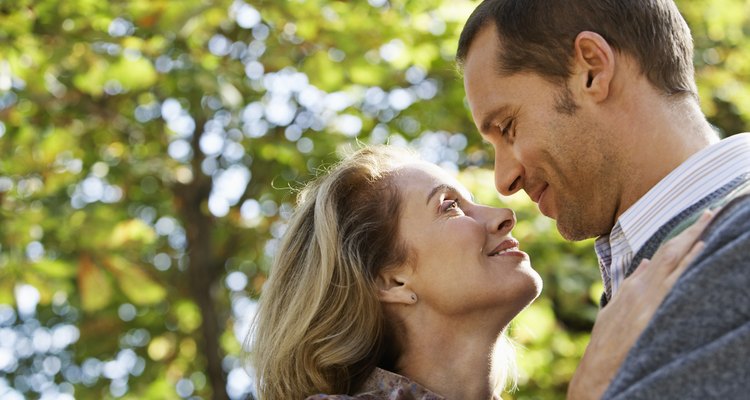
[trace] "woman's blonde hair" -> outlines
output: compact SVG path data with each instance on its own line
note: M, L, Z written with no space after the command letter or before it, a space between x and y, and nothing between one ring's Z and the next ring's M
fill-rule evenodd
M399 167L419 160L410 150L387 146L372 146L358 150L329 171L307 185L299 195L297 207L289 223L261 296L252 331L248 338L250 346L250 361L255 370L258 395L262 400L299 399L318 393L352 394L377 366L389 368L398 356L398 329L386 320L377 296L376 278L381 269L403 265L412 255L398 234L401 196L391 178ZM515 383L515 351L504 331L498 338L490 358L492 365L491 385L493 393L499 397L504 388Z
M348 393L356 388L374 369L384 354L385 320L376 294L375 279L381 269L406 262L408 251L398 239L400 194L389 178L397 167L416 158L407 150L385 146L375 146L361 149L348 157L327 173L310 183L300 194L297 207L290 221L262 293L253 331L248 338L251 348L250 359L256 371L258 393L261 399L301 399L316 393Z

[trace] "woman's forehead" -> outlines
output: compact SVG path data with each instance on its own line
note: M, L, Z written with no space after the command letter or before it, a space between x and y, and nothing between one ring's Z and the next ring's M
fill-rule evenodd
M396 174L396 182L404 188L401 189L414 189L420 191L429 191L438 186L449 186L455 188L460 194L466 198L471 198L471 195L465 187L449 172L434 164L423 161L407 164L399 168Z

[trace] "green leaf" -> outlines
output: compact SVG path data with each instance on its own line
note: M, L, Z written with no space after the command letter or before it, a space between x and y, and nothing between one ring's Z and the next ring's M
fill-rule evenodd
M177 398L178 396L175 390L175 385L167 380L166 377L160 377L160 378L148 384L142 396L138 396L138 398L146 400L158 400L166 398Z
M75 75L73 82L74 86L83 92L96 97L102 96L104 85L107 79L107 73L108 63L104 60L96 60L83 71Z
M51 278L72 278L77 274L78 267L72 263L60 260L54 260L45 258L31 264L34 271Z
M140 219L131 219L126 221L118 223L113 229L111 233L109 245L112 248L117 248L127 244L147 245L153 243L156 239L156 234L153 228L148 225Z
M15 304L14 290L15 282L12 280L4 279L0 279L0 304L16 305Z
M113 292L110 279L106 271L94 264L89 256L85 255L80 258L80 265L78 271L78 280L81 305L84 311L93 312L104 308L110 303Z
M149 276L140 266L120 256L112 256L107 259L107 265L110 266L119 286L130 301L137 305L146 305L158 303L164 299L166 295L166 290Z
M123 57L118 62L111 66L107 74L108 79L117 80L126 90L136 90L149 88L157 81L157 73L150 61L142 57Z
M200 310L192 301L179 301L174 307L174 312L175 312L180 330L186 333L190 333L196 330L201 325L202 321Z

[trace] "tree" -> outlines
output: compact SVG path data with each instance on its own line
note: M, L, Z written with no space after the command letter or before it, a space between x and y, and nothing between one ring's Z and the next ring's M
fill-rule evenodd
M335 162L342 147L364 143L412 143L430 160L450 168L468 168L461 176L486 202L498 202L487 176L490 159L465 108L462 83L453 62L458 32L476 2L435 0L303 1L135 1L121 2L22 0L0 4L0 260L0 371L0 394L38 397L69 393L82 398L244 397L249 387L243 374L241 344L252 309L294 201L294 190L324 165ZM587 341L601 289L590 243L563 243L551 223L522 198L512 198L522 220L516 234L534 245L529 249L546 283L545 296L527 311L513 330L528 349L521 360L528 374L515 398L560 398ZM737 0L679 2L695 33L697 71L704 107L712 122L729 134L746 129L750 118L747 47L748 6Z

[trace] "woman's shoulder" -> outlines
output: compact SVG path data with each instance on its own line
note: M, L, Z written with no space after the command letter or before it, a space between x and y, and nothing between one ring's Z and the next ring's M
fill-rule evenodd
M438 395L406 377L378 368L376 368L362 386L358 393L353 395L331 394L319 394L308 397L306 400L445 400L443 396Z

